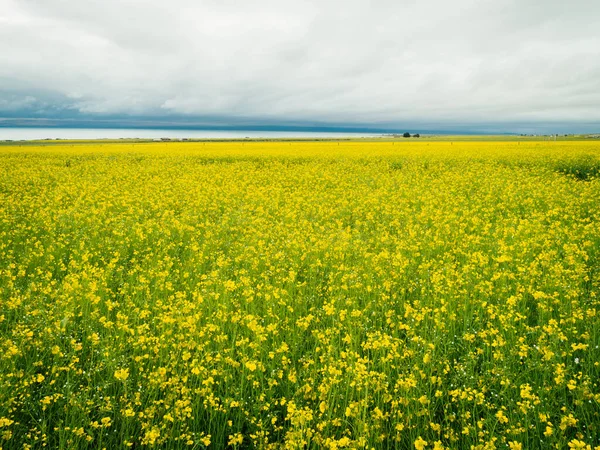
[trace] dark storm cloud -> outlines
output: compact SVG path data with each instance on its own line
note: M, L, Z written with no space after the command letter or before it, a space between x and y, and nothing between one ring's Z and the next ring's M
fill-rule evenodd
M0 117L93 117L214 118L234 122L304 122L390 125L407 123L464 126L483 124L553 123L594 124L600 121L600 2L480 0L436 1L306 1L146 1L0 0Z

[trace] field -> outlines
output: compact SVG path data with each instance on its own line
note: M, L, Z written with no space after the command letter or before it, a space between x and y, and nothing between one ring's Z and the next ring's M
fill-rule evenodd
M0 147L0 448L272 448L479 449L600 448L600 141L434 142L412 140L395 142L72 143Z

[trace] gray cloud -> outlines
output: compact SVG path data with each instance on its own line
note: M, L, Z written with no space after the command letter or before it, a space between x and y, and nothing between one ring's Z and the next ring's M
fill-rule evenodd
M146 117L216 117L233 121L273 121L391 125L404 123L445 125L492 123L600 123L600 2L584 0L559 1L555 0L357 1L262 1L244 2L229 0L112 0L84 2L71 0L0 0L0 116L81 117L125 116Z

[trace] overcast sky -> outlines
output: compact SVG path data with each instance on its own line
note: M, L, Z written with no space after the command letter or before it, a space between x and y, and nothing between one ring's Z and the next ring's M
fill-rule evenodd
M180 123L255 124L343 124L353 126L445 128L494 126L509 132L521 125L547 127L559 124L564 129L600 131L600 0L445 0L393 1L179 0L0 0L0 118L20 117L131 120L150 119Z

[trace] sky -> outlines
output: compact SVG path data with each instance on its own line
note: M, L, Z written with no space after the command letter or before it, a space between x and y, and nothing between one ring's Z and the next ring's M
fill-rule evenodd
M205 0L0 0L0 125L45 124L116 126L146 125L260 127L341 127L397 130L446 130L500 132L600 132L600 1L596 0L395 0L391 1Z

